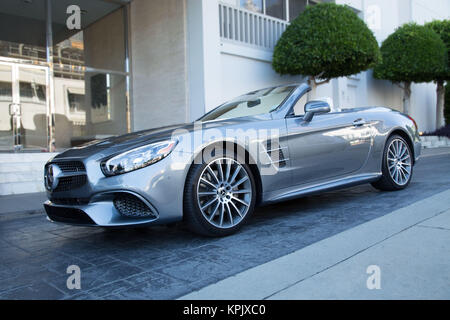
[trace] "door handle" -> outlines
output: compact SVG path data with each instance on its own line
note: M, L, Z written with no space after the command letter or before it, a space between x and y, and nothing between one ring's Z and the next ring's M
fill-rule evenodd
M356 127L362 126L366 124L366 121L364 119L360 118L358 120L357 118L354 122L353 120L353 125Z

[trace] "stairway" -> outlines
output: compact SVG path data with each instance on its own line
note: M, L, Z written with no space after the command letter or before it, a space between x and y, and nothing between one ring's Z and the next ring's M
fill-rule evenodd
M45 191L43 180L44 178L44 166L47 161L56 155L56 153L4 153L0 155L0 195L4 195L28 193L42 192Z

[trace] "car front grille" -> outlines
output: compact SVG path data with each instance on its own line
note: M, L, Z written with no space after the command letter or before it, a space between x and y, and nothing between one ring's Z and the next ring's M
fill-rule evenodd
M61 192L68 191L79 188L86 184L87 180L86 169L83 162L79 161L53 161L46 166L51 164L56 165L61 170L62 174L58 179L58 183L56 187L52 192Z
M74 176L70 176L64 177L59 178L59 181L57 186L54 191L55 192L67 191L78 188L82 186L86 183L87 179L86 175L78 175Z
M156 218L156 215L151 208L147 205L141 200L137 197L133 195L124 193L122 194L118 194L114 199L114 205L120 214L127 217L136 218Z
M69 173L75 173L79 172L82 173L86 171L85 168L84 164L80 161L59 161L57 162L52 162L55 164L60 168L62 172Z

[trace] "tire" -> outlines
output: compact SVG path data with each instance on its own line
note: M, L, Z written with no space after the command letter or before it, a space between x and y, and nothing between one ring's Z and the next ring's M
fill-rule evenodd
M377 181L372 183L372 186L379 190L386 191L395 191L405 189L409 184L413 174L413 155L409 145L405 139L398 135L392 135L387 140L384 148L382 162L382 177ZM398 153L394 152L399 149Z
M198 234L214 237L226 236L234 233L240 229L246 222L254 211L256 199L256 192L255 181L249 166L245 163L245 159L241 158L235 154L226 156L224 150L216 150L215 155L200 164L193 164L187 176L184 195L184 220L192 231ZM219 171L220 167L222 170L222 177Z

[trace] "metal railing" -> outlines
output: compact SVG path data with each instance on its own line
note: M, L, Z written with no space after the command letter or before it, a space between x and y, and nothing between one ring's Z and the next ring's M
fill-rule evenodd
M221 38L226 40L249 45L269 50L273 50L282 33L284 32L289 24L288 22L262 14L250 11L223 3L219 1L219 12L220 34Z

